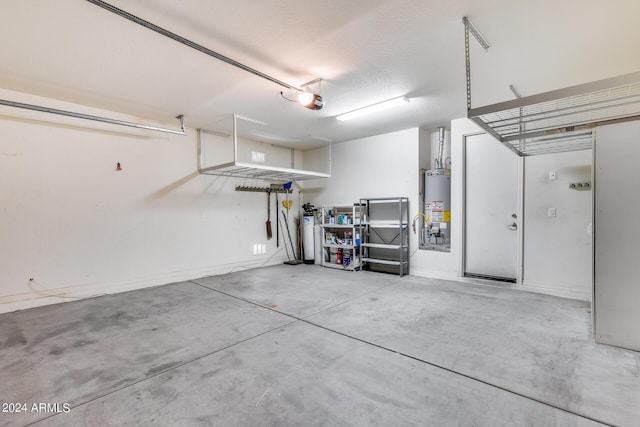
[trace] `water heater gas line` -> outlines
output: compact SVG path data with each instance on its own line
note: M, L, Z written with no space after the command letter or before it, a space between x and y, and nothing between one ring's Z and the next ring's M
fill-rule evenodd
M412 223L412 227L414 235L416 232L416 223L417 219L421 216L422 217L424 222L423 222L422 226L427 226L429 219L424 213L420 212L418 212L413 218Z

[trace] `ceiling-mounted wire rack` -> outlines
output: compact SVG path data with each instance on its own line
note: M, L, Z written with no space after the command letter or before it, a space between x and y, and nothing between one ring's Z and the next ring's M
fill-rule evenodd
M485 49L489 47L466 16L463 20L465 27L465 43L467 86L467 117L472 120L514 152L521 156L581 150L592 148L593 130L596 126L623 120L640 120L640 72L636 72L552 91L476 108L471 107L471 79L469 41L470 32Z
M238 130L237 121L253 121L248 118L233 114L232 119L232 129L229 133L202 129L198 129L198 151L199 173L204 174L267 180L284 182L326 178L331 177L331 143L327 142L327 164L328 172L323 172L299 169L295 168L294 155L295 148L287 148L291 153L291 168L282 167L244 161L240 160L238 144ZM224 139L229 138L230 142L226 145L228 153L228 160L212 165L205 165L204 154L203 134L216 136ZM284 148L272 145L273 147Z
M636 119L640 118L640 72L625 75L530 96L483 107L468 109L468 117L520 155L528 155L587 149L592 147L592 131L596 126L614 121Z
M259 165L251 163L232 162L230 163L222 164L199 170L203 174L229 176L243 178L248 178L287 182L290 181L297 181L330 177L330 174L301 170Z

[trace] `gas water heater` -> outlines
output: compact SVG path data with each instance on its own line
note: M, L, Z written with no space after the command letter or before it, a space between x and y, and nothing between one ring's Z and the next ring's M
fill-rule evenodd
M449 245L450 241L451 191L450 170L446 169L434 169L425 172L425 207L426 225L424 229L425 235L425 243L428 245Z
M434 163L434 169L425 171L424 194L425 207L424 205L425 223L423 230L423 245L436 250L447 251L450 249L451 199L451 170L447 167L446 163L443 159L445 136L445 128L439 128L439 141L438 154Z

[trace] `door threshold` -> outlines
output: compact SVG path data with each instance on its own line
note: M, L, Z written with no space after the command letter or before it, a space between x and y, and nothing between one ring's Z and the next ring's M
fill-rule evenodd
M510 278L498 276L485 275L481 274L468 273L464 273L464 277L471 278L487 280L496 281L516 284L518 279L514 278Z

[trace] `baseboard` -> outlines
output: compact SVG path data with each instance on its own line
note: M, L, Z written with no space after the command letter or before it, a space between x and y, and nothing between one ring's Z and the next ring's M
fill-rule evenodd
M525 291L539 293L561 297L591 302L592 299L591 286L584 288L586 289L578 288L568 288L557 285L545 283L539 283L525 280L521 286L517 287Z
M461 278L456 273L452 272L435 272L426 270L416 269L412 267L410 269L411 275L419 277L432 278L436 279L451 280L457 280Z
M414 275L416 276L435 279L453 281L463 283L487 286L503 288L517 289L516 284L499 281L494 281L486 279L470 277L460 276L456 273L419 271Z
M286 257L277 256L271 259L267 257L257 258L234 263L220 264L203 268L171 272L115 283L110 282L106 283L100 282L51 289L35 290L24 293L4 296L0 296L0 313L5 313L48 305L79 300L151 287L197 279L203 277L227 274L232 272L282 264Z
M458 276L456 273L434 272L423 270L412 270L413 276L445 280L482 285L499 287L535 293L555 296L565 298L580 300L589 302L592 300L591 287L586 288L589 290L577 288L567 288L560 285L526 281L521 285L493 281L481 279Z

